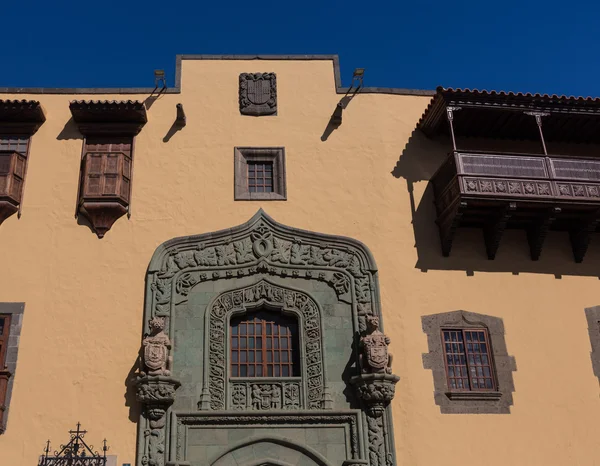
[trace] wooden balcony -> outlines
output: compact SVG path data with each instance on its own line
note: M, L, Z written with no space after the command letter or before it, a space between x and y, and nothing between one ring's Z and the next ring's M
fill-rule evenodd
M440 233L443 255L449 256L453 239L459 226L482 228L488 259L494 259L503 233L507 227L525 230L533 261L539 259L546 234L550 230L568 231L576 263L582 261L588 246L591 234L596 231L600 222L600 159L561 156L464 151L453 151L432 179L437 213L437 221Z

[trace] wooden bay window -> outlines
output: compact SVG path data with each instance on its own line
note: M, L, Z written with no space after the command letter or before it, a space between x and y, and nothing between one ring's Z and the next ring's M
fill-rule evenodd
M130 213L134 139L147 120L145 108L142 102L117 102L75 101L70 106L74 119L85 138L81 167L77 213L82 214L87 218L98 237L102 238L105 234L120 217Z

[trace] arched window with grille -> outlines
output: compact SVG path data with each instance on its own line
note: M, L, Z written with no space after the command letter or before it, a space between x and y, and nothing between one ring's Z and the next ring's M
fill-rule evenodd
M300 358L299 353L298 322L296 317L262 309L260 310L231 318L230 339L230 365L232 377L293 377L300 376Z

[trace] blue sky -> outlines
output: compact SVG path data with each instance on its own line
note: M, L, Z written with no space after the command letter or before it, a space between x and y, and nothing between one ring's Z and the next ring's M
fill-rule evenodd
M2 56L0 68L0 87L153 87L153 69L166 69L169 84L174 84L175 54L339 54L343 83L348 85L354 68L366 67L365 86L434 89L437 85L513 91L600 96L600 1L560 2L551 0L491 1L354 1L340 2L306 0L301 2L258 0L232 1L147 1L130 0L94 2L28 1L6 0L0 10L3 25Z

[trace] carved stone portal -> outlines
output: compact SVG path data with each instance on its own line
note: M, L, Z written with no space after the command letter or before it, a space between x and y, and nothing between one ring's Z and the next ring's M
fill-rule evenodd
M231 447L228 432L236 431L236 438L243 438L244 428L252 436L278 436L276 424L321 432L336 445L346 444L347 449L328 448L323 464L367 464L371 466L395 466L395 458L389 405L398 377L390 373L389 340L379 328L380 304L376 264L368 249L360 242L347 238L311 232L280 225L261 210L243 225L225 230L169 240L157 249L148 268L145 319L163 319L146 335L142 370L159 374L139 378L137 385L138 399L145 405L139 428L137 466L157 466L202 464L209 450L215 458ZM231 317L263 306L274 312L288 312L297 315L303 364L300 377L250 379L229 376L229 324ZM203 311L204 322L201 376L190 383L182 373L185 386L181 388L182 406L197 404L197 411L179 410L179 399L175 406L170 405L179 382L165 374L180 371L178 354L175 367L171 368L169 349L173 338L181 349L195 335L180 338L174 325L178 320L178 313ZM342 373L344 366L330 365L331 352L338 347L346 351L355 375L350 381L361 403L362 411L352 408L346 397L335 396L343 389ZM241 76L240 107L269 106L265 88L248 90L249 76ZM215 289L204 304L198 304L195 287ZM338 313L343 324L335 328L335 339L326 339L334 330L327 320L333 318L331 312ZM201 446L198 441L205 432L215 433L215 444ZM354 333L363 335L360 353L351 345ZM311 449L308 443L296 447ZM187 446L194 444L193 453ZM343 424L347 431L337 428Z
M277 100L276 77L275 73L241 73L239 79L239 102L241 114L256 116L273 115L277 113Z

